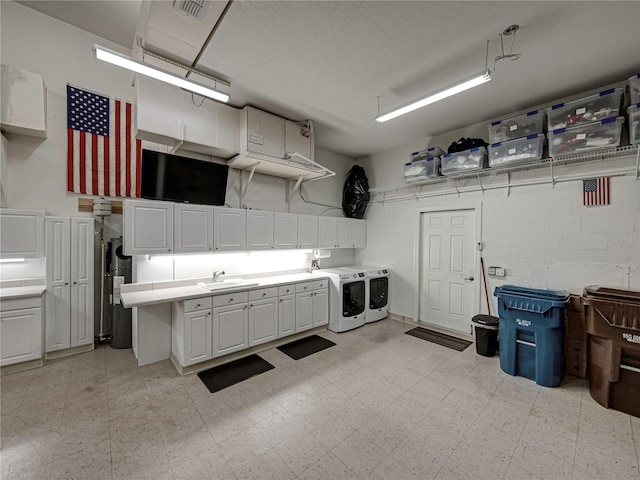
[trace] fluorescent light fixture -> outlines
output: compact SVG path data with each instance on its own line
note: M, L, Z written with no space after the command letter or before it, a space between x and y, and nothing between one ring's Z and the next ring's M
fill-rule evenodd
M24 258L10 258L6 259L0 259L0 263L23 263L27 260Z
M415 100L389 111L375 117L375 121L381 123L392 119L431 104L485 83L491 80L491 73L488 69L473 76L439 90L426 96Z
M98 45L94 43L93 50L96 58L146 76L148 76L203 96L225 103L229 101L229 96L225 94L203 85L165 71L134 60L126 56Z

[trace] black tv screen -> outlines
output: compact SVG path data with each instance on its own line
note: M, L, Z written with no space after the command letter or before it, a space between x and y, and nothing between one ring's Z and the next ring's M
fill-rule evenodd
M150 199L222 206L225 202L226 189L229 166L190 158L147 150L142 151L141 197Z

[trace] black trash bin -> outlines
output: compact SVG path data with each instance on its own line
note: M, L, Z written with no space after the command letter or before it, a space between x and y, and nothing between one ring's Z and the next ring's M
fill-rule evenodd
M488 357L493 357L498 349L499 318L489 315L480 314L473 317L471 321L475 323L476 350L477 354Z

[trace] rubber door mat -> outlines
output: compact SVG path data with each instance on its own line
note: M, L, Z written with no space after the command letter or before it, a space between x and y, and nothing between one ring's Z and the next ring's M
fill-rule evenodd
M417 327L406 332L406 334L444 346L459 351L465 350L472 342L421 327Z
M228 387L275 368L275 367L268 362L257 355L255 354L197 373L199 377L211 393L216 392Z
M336 345L335 343L317 335L313 335L308 337L294 341L276 348L295 360L298 360L305 357L331 347Z

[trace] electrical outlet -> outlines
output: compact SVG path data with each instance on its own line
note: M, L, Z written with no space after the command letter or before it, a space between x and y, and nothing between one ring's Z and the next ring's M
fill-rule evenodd
M496 275L496 267L488 267L487 271L488 275Z
M500 277L504 277L506 274L506 272L504 268L500 267L496 267L495 271L495 275Z

